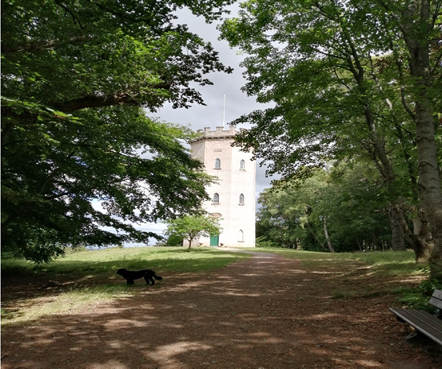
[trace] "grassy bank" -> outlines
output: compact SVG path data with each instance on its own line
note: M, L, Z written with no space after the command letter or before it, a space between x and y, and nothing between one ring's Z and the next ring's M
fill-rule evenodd
M326 267L333 265L341 265L345 262L352 261L371 267L372 271L380 275L418 275L427 276L429 272L428 266L415 264L415 255L413 251L394 252L390 251L382 252L375 252L339 253L330 253L303 251L288 249L264 248L257 248L256 251L276 253L287 257L299 259L306 268L313 267L317 268Z
M295 258L301 261L304 268L311 272L327 272L334 271L338 273L340 279L346 281L346 288L338 288L330 292L336 298L358 297L365 298L377 295L394 294L398 305L405 306L409 308L426 310L431 313L435 313L434 307L427 302L435 289L442 289L442 281L429 279L429 267L425 265L415 263L415 254L411 251L395 252L389 251L385 252L327 253L302 251L286 249L264 248L256 248L257 251L276 253L286 257Z
M49 276L84 277L90 275L103 277L113 275L118 268L131 269L153 269L166 272L190 272L195 273L204 272L223 267L238 259L249 257L245 254L222 252L214 248L194 248L188 253L187 248L179 247L135 247L133 248L113 248L94 250L70 251L60 258L50 263L38 265L22 260L12 258L2 259L2 277L7 277L43 274Z
M223 251L213 248L193 248L190 253L183 247L138 247L136 248L115 248L69 252L64 256L48 264L36 265L25 261L12 258L2 258L2 325L6 324L25 323L46 315L77 311L90 304L99 304L117 298L127 297L146 292L146 286L143 281L139 281L133 286L127 286L122 278L115 274L117 269L122 268L133 270L150 268L166 279L168 274L183 273L204 273L223 267L237 260L250 257L250 255ZM152 288L162 288L160 283Z

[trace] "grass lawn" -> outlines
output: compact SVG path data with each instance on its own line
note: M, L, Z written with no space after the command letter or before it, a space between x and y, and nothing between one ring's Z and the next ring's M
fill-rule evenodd
M383 252L379 251L372 252L338 253L331 253L304 251L289 249L263 248L256 248L257 251L277 253L287 257L299 259L306 268L311 267L319 268L321 267L328 267L331 265L338 265L350 261L357 262L372 268L372 271L380 275L416 275L429 276L429 271L428 266L415 263L415 255L413 251L394 252L390 251Z
M429 266L415 263L415 255L413 251L394 252L390 251L383 252L329 253L302 251L290 249L262 248L257 248L256 251L277 253L286 257L295 258L301 261L304 268L311 272L327 272L334 271L347 276L339 278L346 280L345 288L338 288L330 292L336 298L345 298L353 296L362 297L370 297L374 295L393 294L397 296L398 303L413 309L420 309L435 313L435 308L427 302L435 289L442 289L442 281L429 279ZM403 282L404 287L398 287L397 283L387 283L394 280ZM361 282L354 283L359 273L364 276Z
M116 269L123 268L131 270L151 268L166 279L174 274L205 273L224 267L230 263L251 256L243 253L223 251L216 248L196 247L187 252L187 248L179 247L136 247L132 248L112 248L97 250L70 251L64 256L48 264L37 265L21 260L2 257L2 325L26 323L43 316L78 310L88 305L145 293L151 288L162 288L161 282L147 289L144 280L137 281L134 286L127 286L124 279L116 274ZM414 263L414 252L324 253L272 248L243 248L248 251L277 253L286 257L299 259L307 272L332 272L339 278L349 278L345 290L337 289L331 293L337 298L345 298L349 296L370 296L374 293L397 293L402 295L405 303L426 304L434 286L429 283L423 286L426 290L411 290L403 289L396 292L397 286L385 288L384 279L398 278L411 281L414 286L429 276L428 268ZM363 274L374 281L370 284L366 278L364 284L350 282L363 269ZM383 287L380 292L378 286Z
M123 268L130 270L152 269L167 280L167 274L186 273L204 273L223 267L237 260L250 257L246 254L221 251L215 248L201 247L196 247L187 252L187 248L179 247L135 247L131 248L111 248L96 250L88 250L69 252L64 256L48 264L35 265L26 261L12 258L2 258L2 325L29 321L42 316L79 309L88 304L101 302L145 292L146 288L144 280L138 280L134 286L127 286L124 279L116 274L116 269ZM152 288L161 288L161 284L157 284ZM51 280L53 285L48 284Z
M6 277L16 275L31 275L44 273L49 276L61 276L78 277L90 275L99 276L109 276L114 274L117 269L122 268L135 270L140 269L151 269L168 272L204 272L223 267L236 260L249 257L249 255L221 251L215 248L201 247L192 248L188 253L187 248L179 247L142 247L122 248L114 247L105 249L93 250L71 251L50 263L38 266L29 262L12 258L2 260L2 275Z

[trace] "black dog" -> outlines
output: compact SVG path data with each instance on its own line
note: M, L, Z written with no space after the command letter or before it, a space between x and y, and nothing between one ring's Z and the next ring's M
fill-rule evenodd
M155 285L155 283L154 279L158 280L162 280L163 278L161 276L157 276L153 270L145 269L146 270L134 271L129 271L125 269L119 269L116 273L120 275L126 279L128 285L132 285L134 284L134 280L137 279L144 278L148 285L150 280L151 284L151 285Z

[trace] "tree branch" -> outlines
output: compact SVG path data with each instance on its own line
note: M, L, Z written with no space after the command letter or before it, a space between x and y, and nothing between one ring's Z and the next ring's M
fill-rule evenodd
M59 5L62 8L68 13L71 15L74 21L74 23L77 23L81 29L85 29L84 28L81 23L77 16L64 4L59 0L55 0L55 4Z
M153 33L158 36L162 36L163 32L170 30L170 26L160 31L156 28L159 28L157 24L154 24L153 20L154 16L150 15L151 16L138 18L110 9L102 4L89 0L87 1L94 5L102 11L107 12L111 14L116 17L130 21L136 23L145 23L150 26ZM163 18L163 24L166 22ZM152 7L151 11L155 10ZM171 21L168 18L166 19Z
M62 45L67 43L70 44L74 44L81 41L84 45L84 41L88 39L92 39L91 35L83 35L81 36L75 36L71 37L66 40L55 39L42 43L32 43L17 45L9 46L2 43L1 49L2 53L28 52L33 52L42 50L55 48Z
M53 170L52 173L49 173L46 179L41 183L40 187L37 191L37 194L42 194L45 188L47 183L51 180L62 170L62 166L59 166L59 167ZM72 157L75 153L75 151L72 151L62 163L66 163L66 161Z
M82 109L87 108L91 108L104 107L118 105L138 105L140 102L135 101L133 97L126 94L109 96L105 95L101 96L92 95L73 100L63 103L56 103L52 105L55 109L63 112L68 113L76 111Z

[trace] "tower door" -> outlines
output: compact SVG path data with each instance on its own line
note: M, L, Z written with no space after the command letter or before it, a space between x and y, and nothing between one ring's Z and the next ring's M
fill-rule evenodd
M210 238L210 246L218 246L219 242L219 235L211 235Z

